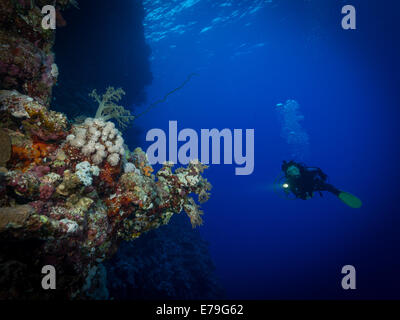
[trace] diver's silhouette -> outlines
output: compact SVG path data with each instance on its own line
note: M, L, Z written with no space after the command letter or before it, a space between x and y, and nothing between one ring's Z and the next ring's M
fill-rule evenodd
M323 197L322 191L327 191L333 194L349 206L353 208L359 208L362 204L360 199L349 193L340 190L327 182L327 176L319 167L308 167L305 165L292 160L288 162L283 160L282 167L285 177L285 181L282 185L286 194L292 193L296 198L304 200L311 199L316 191Z

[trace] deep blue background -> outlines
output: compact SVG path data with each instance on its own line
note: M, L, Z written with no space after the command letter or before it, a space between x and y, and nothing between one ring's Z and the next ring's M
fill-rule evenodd
M178 120L179 129L192 128L200 132L200 128L255 128L255 172L249 176L235 176L232 165L212 165L205 174L213 185L211 200L203 206L205 213L201 233L209 242L218 273L230 298L400 298L400 235L400 220L398 207L399 155L399 32L398 21L400 5L397 1L294 1L274 1L251 17L251 25L245 26L242 20L199 34L187 33L151 44L153 52L152 69L154 80L147 93L151 102L179 85L191 71L199 73L184 89L169 97L168 101L137 120L135 125L145 128L168 128L168 120ZM341 189L357 194L364 202L360 210L349 209L331 194L306 201L287 201L277 196L271 189L279 172L281 161L288 158L289 147L280 136L280 126L274 110L276 104L288 99L297 100L305 117L303 125L310 137L310 154L304 161L311 166L319 166L329 175L331 183ZM354 265L357 271L357 291L344 291L341 287L341 267L347 264ZM344 31L341 27L341 6L351 4L357 8L357 30ZM200 22L213 14L213 9L199 3L190 14ZM235 49L243 43L250 45L265 43L247 54L235 55ZM140 139L144 148L149 145L144 134Z

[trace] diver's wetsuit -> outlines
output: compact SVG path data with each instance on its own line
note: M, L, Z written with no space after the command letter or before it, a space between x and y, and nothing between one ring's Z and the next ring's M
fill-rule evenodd
M318 191L322 197L321 191L327 191L332 193L337 196L341 191L326 182L327 176L320 168L314 167L307 167L303 165L292 160L288 162L284 161L283 160L282 169L285 174L287 184L289 189L296 197L301 199L306 200L312 197L314 192ZM287 172L288 168L292 166L296 166L299 170L299 175L289 175Z

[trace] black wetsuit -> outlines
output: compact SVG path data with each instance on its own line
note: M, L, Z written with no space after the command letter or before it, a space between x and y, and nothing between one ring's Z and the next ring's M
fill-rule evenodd
M314 192L318 192L322 196L321 191L327 191L332 193L337 196L341 191L326 182L327 176L320 168L314 167L308 167L302 164L292 161L287 162L283 160L282 169L285 174L286 180L289 186L288 188L296 197L301 199L306 200L312 197ZM289 175L286 170L291 166L296 166L299 170L300 175Z

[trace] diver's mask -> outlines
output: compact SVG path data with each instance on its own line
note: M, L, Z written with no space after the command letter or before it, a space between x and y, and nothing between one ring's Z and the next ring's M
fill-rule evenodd
M286 171L286 175L289 177L295 177L295 178L300 176L300 171L298 167L294 165L292 165L288 167Z

